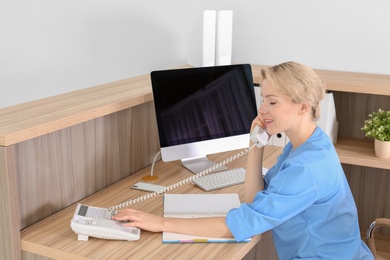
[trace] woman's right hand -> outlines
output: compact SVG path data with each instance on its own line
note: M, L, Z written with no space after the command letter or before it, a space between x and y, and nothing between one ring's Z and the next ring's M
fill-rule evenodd
M259 113L258 117L257 115L252 122L251 127L251 131L249 132L252 132L253 128L257 125L264 129L265 129L265 124L263 119Z
M254 118L252 122L251 127L250 133L252 133L253 129L257 126L258 126L265 130L266 132L265 124L263 119L261 115L260 114ZM271 136L270 136L267 131L268 136L268 140L269 140Z

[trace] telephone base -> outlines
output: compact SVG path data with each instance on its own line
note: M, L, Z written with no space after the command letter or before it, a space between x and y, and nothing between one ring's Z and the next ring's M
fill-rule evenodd
M71 221L71 228L78 236L78 240L83 241L87 241L89 237L93 237L102 239L123 240L132 241L139 240L140 236L140 229L135 227L131 227L123 226L123 223L116 221L111 219L112 215L117 212L105 208L93 207L81 204L78 204L75 211L74 215Z

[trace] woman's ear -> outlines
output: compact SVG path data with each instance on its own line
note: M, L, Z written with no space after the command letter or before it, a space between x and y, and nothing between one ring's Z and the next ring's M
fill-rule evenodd
M301 115L305 114L306 112L310 110L311 106L309 103L302 103L300 108L299 113Z

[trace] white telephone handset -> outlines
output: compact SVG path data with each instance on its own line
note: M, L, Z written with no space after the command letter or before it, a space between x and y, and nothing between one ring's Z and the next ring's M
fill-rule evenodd
M258 143L255 145L258 147L262 147L266 145L269 138L268 134L264 129L257 125L256 125L253 130L250 137L252 142L254 143Z

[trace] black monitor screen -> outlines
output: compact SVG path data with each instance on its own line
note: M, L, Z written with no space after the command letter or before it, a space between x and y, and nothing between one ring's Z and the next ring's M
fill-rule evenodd
M249 64L233 65L209 67L153 71L151 77L160 143L161 147L165 147L243 134L249 133L251 123L257 114L251 68Z

